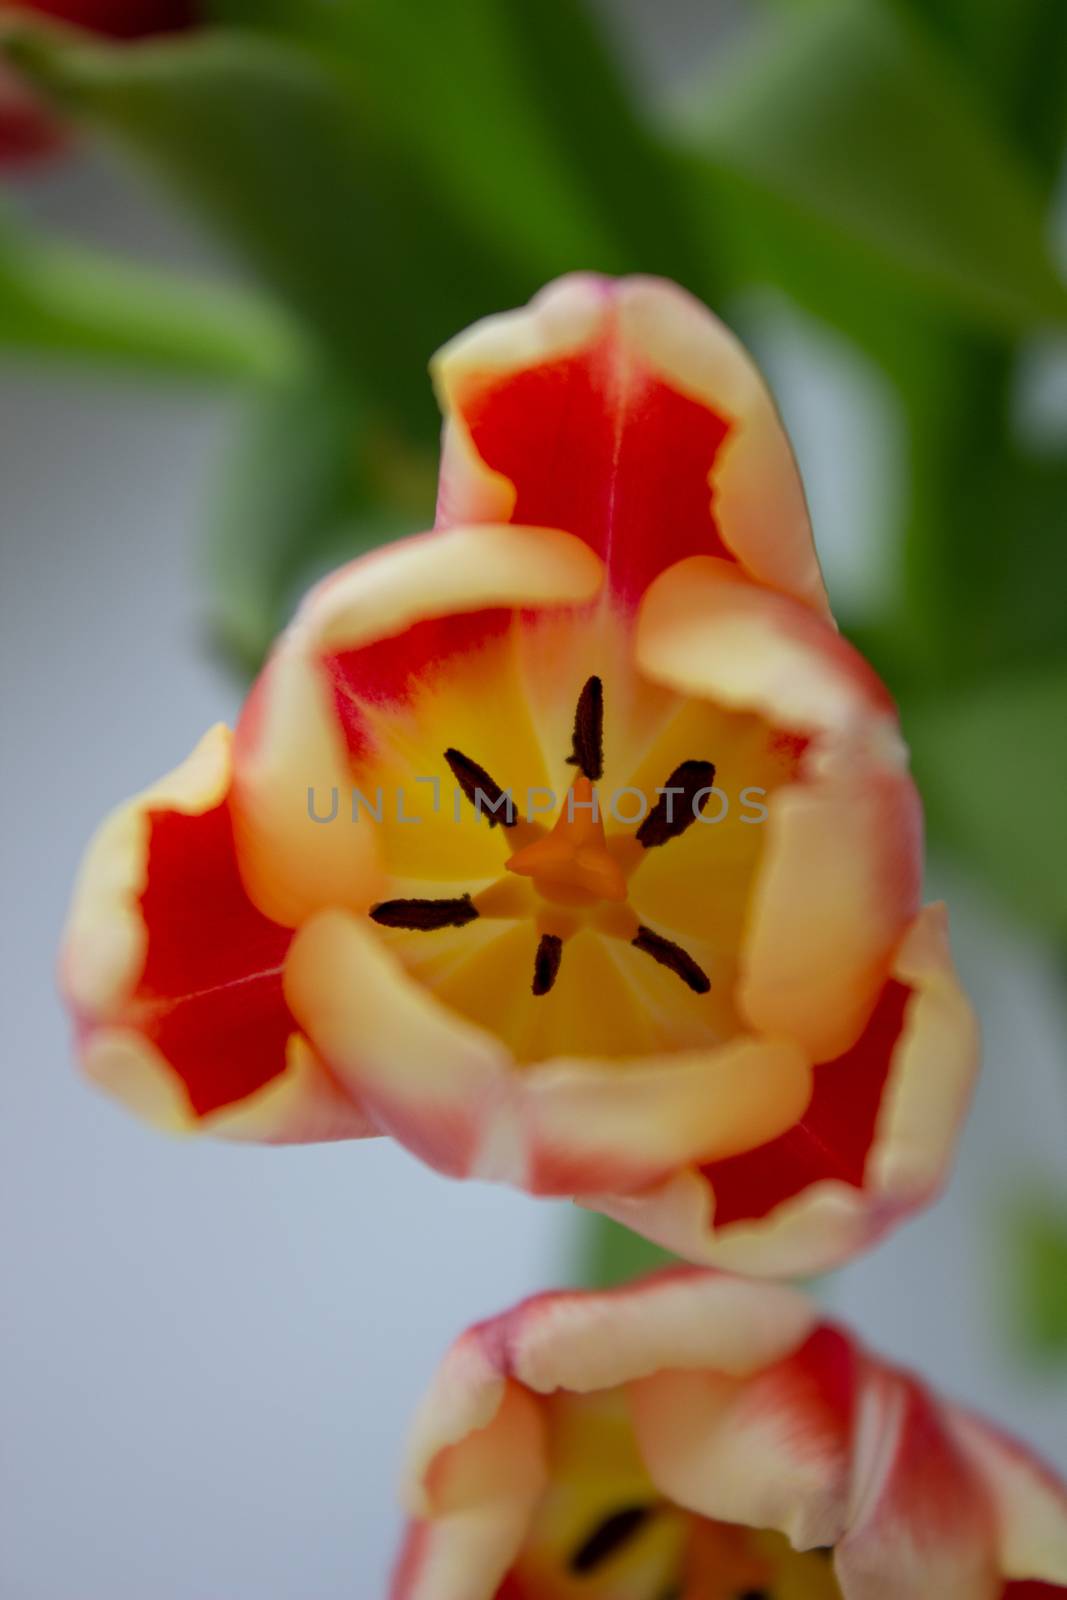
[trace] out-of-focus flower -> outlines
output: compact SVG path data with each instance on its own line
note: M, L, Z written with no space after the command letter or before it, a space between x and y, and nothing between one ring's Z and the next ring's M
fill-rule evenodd
M768 1272L822 1267L855 1251L938 1188L966 1102L976 1058L974 1021L952 971L940 908L920 912L921 820L889 694L829 619L796 468L768 393L742 347L702 307L668 283L575 276L551 286L525 310L481 323L439 355L434 371L446 421L437 529L352 562L309 596L252 691L232 749L218 730L175 775L112 819L88 856L62 963L91 1076L167 1124L289 1140L387 1131L445 1174L500 1178L535 1192L578 1196L697 1260L731 1260Z
M393 1583L392 1600L937 1600L1033 1600L1067 1595L1067 1489L1023 1448L977 1417L939 1400L915 1377L882 1363L791 1289L682 1269L606 1294L559 1293L540 1297L463 1335L446 1357L415 1425L405 1483L411 1525Z
M195 21L199 7L194 0L4 0L3 9L13 13L25 12L34 13L94 32L125 38L132 38L183 29Z
M29 165L53 155L63 148L65 141L62 129L48 111L7 66L0 62L0 168Z
M184 29L195 21L197 8L193 0L0 0L0 22L27 12L94 32L127 39ZM62 126L14 73L0 64L0 167L20 167L54 155L68 143Z

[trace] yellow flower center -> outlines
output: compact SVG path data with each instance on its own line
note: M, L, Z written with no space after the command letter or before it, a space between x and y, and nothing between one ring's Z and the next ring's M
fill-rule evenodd
M657 1491L639 1450L624 1393L609 1391L589 1396L559 1395L547 1401L550 1481L515 1567L519 1594L552 1600L769 1600L841 1600L831 1550L795 1551L781 1534L711 1521L676 1506Z
M404 713L363 706L376 737L376 754L357 774L367 800L385 796L380 827L388 887L369 915L407 970L453 1009L499 1036L520 1063L567 1055L628 1058L682 1049L713 1048L742 1029L734 1000L744 926L764 836L765 802L797 773L796 751L764 720L660 689L634 672L627 630L606 614L577 626L571 617L516 621L508 634L458 658L419 688Z

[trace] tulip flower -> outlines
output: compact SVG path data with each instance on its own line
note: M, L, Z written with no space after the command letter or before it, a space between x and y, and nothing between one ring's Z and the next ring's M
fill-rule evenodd
M14 168L28 165L55 154L62 149L64 142L62 130L45 108L8 67L0 62L0 168Z
M193 0L5 0L6 9L16 12L30 12L90 31L122 38L134 38L157 33L179 30L192 24L198 9Z
M12 15L29 13L92 32L129 40L182 29L194 23L196 8L191 0L3 0L0 11ZM0 65L0 168L22 166L59 153L67 142L64 130L40 99L9 70Z
M389 1133L442 1173L505 1180L535 1193L576 1196L698 1261L742 1261L758 1272L809 1270L849 1256L935 1192L944 1175L976 1065L974 1020L952 970L941 908L920 909L921 820L892 701L874 672L839 635L828 612L796 466L766 387L736 339L693 299L666 282L572 276L549 287L527 309L480 323L439 354L433 371L446 418L437 528L358 559L313 590L267 662L231 739L216 729L177 772L112 818L90 853L75 900L62 966L90 1077L168 1126L279 1140Z
M415 1424L404 1485L411 1522L391 1591L392 1600L1031 1600L1067 1595L1067 1488L1021 1446L978 1417L939 1399L916 1377L885 1364L791 1288L681 1268L611 1292L546 1294L465 1333L446 1357Z

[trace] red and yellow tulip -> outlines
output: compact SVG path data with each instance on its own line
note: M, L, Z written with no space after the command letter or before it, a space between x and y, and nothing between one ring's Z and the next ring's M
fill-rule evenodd
M880 1600L1036 1600L1067 1596L1067 1488L1023 1448L974 1415L938 1399L915 1377L885 1364L791 1289L683 1268L607 1294L546 1294L466 1333L447 1355L416 1422L405 1479L412 1521L391 1589L392 1600Z
M796 466L767 389L737 340L689 296L665 282L572 276L549 287L527 309L480 323L437 356L433 372L446 418L437 528L352 562L308 596L253 689L234 737L216 728L177 771L107 821L88 855L72 910L62 969L89 1076L164 1126L276 1141L391 1134L443 1173L505 1179L536 1193L573 1195L695 1259L776 1273L825 1267L859 1249L938 1189L976 1067L975 1023L952 969L941 908L920 909L921 817L890 695L830 619Z

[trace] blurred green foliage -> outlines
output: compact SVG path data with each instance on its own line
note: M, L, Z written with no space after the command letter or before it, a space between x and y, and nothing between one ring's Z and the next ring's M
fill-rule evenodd
M1013 1335L1036 1364L1061 1363L1067 1355L1067 1202L1045 1195L1012 1204L1007 1211L1008 1225L1006 1240L1011 1266L1008 1303Z
M209 26L130 47L17 18L0 32L6 59L67 117L90 124L144 158L197 209L246 269L247 291L194 284L27 235L10 220L0 235L0 344L243 384L249 396L211 530L215 628L242 669L254 667L302 584L331 562L431 519L437 415L424 370L430 352L476 317L523 301L548 278L577 267L672 276L729 316L741 292L769 285L876 363L895 393L907 448L899 582L858 636L898 692L934 837L1055 939L1067 940L1067 621L1067 419L1057 445L1030 439L1018 422L1020 374L1030 351L1067 326L1067 290L1049 244L1067 131L1067 5L1044 0L763 0L711 61L693 60L682 88L656 100L634 90L589 2L549 0L211 0ZM613 1235L604 1233L599 1278L626 1275Z

